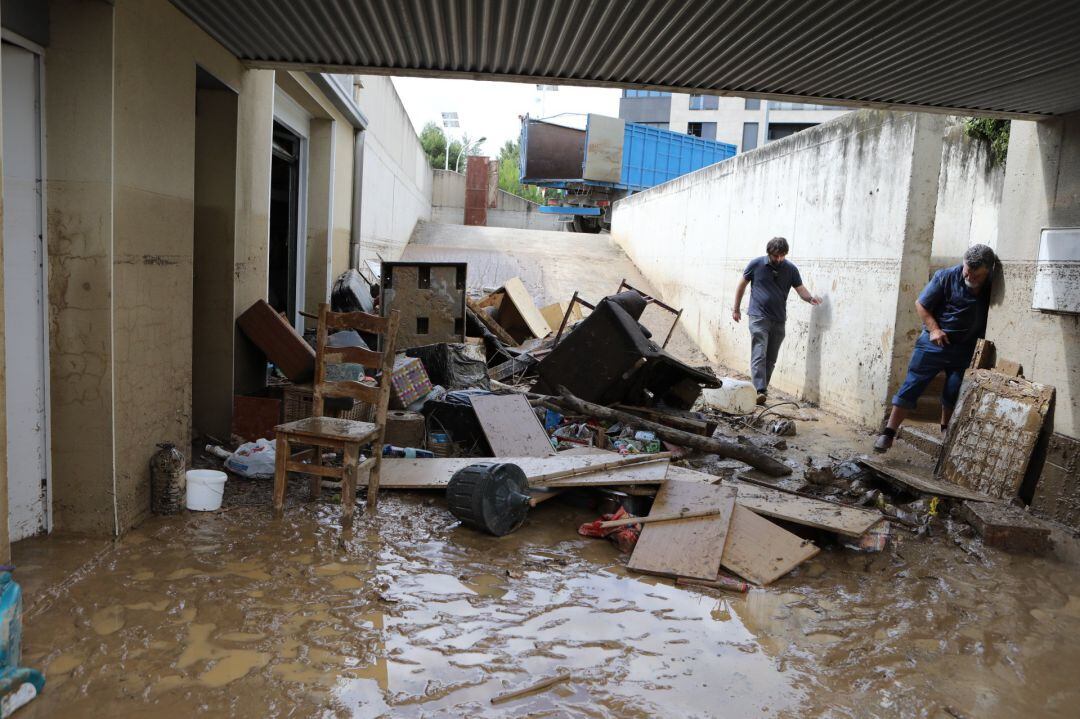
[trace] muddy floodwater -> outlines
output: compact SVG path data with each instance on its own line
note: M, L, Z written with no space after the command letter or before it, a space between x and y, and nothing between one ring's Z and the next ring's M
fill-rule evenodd
M535 508L523 529L502 539L483 536L458 525L436 494L386 492L377 518L360 516L354 533L342 535L333 498L316 505L291 495L283 521L270 518L268 484L233 480L227 511L150 520L116 544L67 546L64 557L83 551L86 563L74 574L27 597L24 663L46 670L46 692L19 713L24 717L356 716L719 717L763 716L1076 717L1080 696L1080 572L1058 560L1009 555L991 550L963 551L945 537L905 538L878 555L831 547L770 587L742 595L672 586L671 580L632 574L612 543L578 536L575 529L593 513L553 501ZM18 574L38 572L67 545L50 538L20 550ZM491 697L567 669L572 680L514 701L492 706Z

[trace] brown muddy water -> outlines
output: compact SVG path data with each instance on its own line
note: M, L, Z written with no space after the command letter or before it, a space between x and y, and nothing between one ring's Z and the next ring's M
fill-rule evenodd
M386 492L377 518L361 516L351 535L338 530L339 507L331 499L313 505L291 495L284 520L271 520L268 484L231 480L227 511L154 519L99 553L64 584L27 597L24 663L47 671L45 693L19 713L24 717L265 717L454 717L463 716L612 717L873 716L948 717L1076 716L1080 689L1080 571L1055 559L1014 556L983 548L965 553L946 537L904 538L881 554L860 554L834 546L768 588L743 595L676 587L667 579L630 574L613 544L575 534L592 513L552 501L535 508L523 529L503 539L489 538L457 525L437 494ZM573 680L506 704L492 705L489 698L563 670L572 672ZM45 539L16 572L30 573L49 560L49 542L73 552L62 540Z

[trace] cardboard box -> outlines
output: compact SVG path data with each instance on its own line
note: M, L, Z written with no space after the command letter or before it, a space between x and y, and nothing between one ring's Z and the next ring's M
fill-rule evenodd
M391 407L395 409L403 409L413 402L426 396L433 388L423 363L419 359L398 355L395 360L394 368L391 375Z

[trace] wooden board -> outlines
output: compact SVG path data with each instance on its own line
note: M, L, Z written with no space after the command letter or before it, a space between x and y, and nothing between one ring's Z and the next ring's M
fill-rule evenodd
M756 584L768 585L820 551L815 545L780 527L743 506L736 504L731 519L721 560L723 567Z
M526 397L519 394L478 396L472 398L472 406L495 457L521 456L540 457L554 456L556 452Z
M697 482L674 481L666 483L660 488L649 515L671 515L687 509L696 510L719 509L722 513L714 516L684 519L644 525L642 531L628 565L633 570L660 575L712 579L717 577L727 537L729 523L737 492L734 487L723 487Z
M906 464L902 465L895 462L876 460L864 457L857 460L862 464L894 480L898 483L918 492L942 496L980 501L995 501L992 497L959 486L948 482L944 482L933 478L929 468L922 468L917 465Z
M736 480L724 480L722 484L738 487L738 504L752 510L759 515L780 519L852 537L859 537L882 518L879 512L832 503ZM719 479L715 476L671 465L668 471L668 479L674 481L698 481L713 482Z
M294 383L302 383L312 379L315 369L316 353L312 348L286 319L279 314L265 301L260 299L250 306L236 321L242 332Z
M507 281L504 285L505 298L503 306L509 301L514 307L528 329L534 337L543 338L550 334L552 330L536 306L521 280L515 277Z
M566 456L562 453L553 457L449 458L420 459L386 458L382 461L380 487L384 489L422 489L445 488L455 472L469 465L482 462L509 462L521 467L533 486L556 487L589 486L606 486L628 484L662 484L665 480L668 464L668 455L659 455L646 459L644 463L636 463L626 466L610 466L619 460L606 455L584 456ZM546 479L553 474L580 469L592 470L588 473L569 478ZM623 458L640 462L640 458Z

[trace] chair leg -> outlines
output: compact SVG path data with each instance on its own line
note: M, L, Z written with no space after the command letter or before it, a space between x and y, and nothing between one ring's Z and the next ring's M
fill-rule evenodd
M322 480L322 475L311 475L309 478L309 499L313 501L319 500L321 496ZM322 467L322 447L315 445L313 448L312 464L319 467Z
M342 472L341 500L343 509L342 514L343 526L351 526L355 509L358 465L359 445L349 444L344 447L344 458Z
M367 490L367 502L366 511L375 513L377 509L379 491L380 475L382 455L382 443L372 444L372 452L374 452L374 462L369 471Z
M287 435L281 432L276 433L275 475L273 493L273 511L275 516L280 518L283 514L283 507L285 495L287 478L287 472L286 468L289 456L289 443Z

